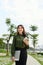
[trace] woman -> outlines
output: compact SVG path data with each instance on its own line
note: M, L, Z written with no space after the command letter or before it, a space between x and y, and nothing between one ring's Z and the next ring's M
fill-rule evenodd
M25 30L23 26L24 25L18 25L17 30L17 34L14 36L12 45L11 49L12 61L14 61L16 62L16 65L26 65L27 57L27 48L29 48L28 41L29 40L25 38L26 36ZM19 61L15 61L14 53L15 55L15 50L20 50L21 52L20 53L20 57Z

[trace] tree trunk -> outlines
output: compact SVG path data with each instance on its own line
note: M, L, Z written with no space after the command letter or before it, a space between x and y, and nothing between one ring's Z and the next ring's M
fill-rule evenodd
M9 40L7 40L7 54L5 55L9 56Z

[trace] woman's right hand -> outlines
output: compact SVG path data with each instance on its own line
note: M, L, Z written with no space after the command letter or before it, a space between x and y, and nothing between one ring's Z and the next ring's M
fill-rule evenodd
M29 41L27 37L26 36L23 40L23 42L27 45L29 45Z
M15 61L15 57L12 57L12 61L14 62Z

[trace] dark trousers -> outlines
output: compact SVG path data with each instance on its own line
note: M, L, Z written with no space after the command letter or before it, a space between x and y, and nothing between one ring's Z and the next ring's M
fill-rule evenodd
M21 49L20 58L20 60L18 61L16 61L16 65L26 65L27 57L27 50L25 49Z

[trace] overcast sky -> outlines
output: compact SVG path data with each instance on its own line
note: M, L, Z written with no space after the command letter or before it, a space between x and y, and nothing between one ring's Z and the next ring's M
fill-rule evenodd
M3 33L8 33L6 23L5 25L5 20L6 18L10 18L13 24L14 22L15 25L22 24L23 24L27 32L28 30L30 33L29 26L32 25L37 25L38 27L38 31L37 32L39 35L38 40L39 38L38 44L40 44L38 45L43 44L43 0L0 0L0 37L1 37Z

